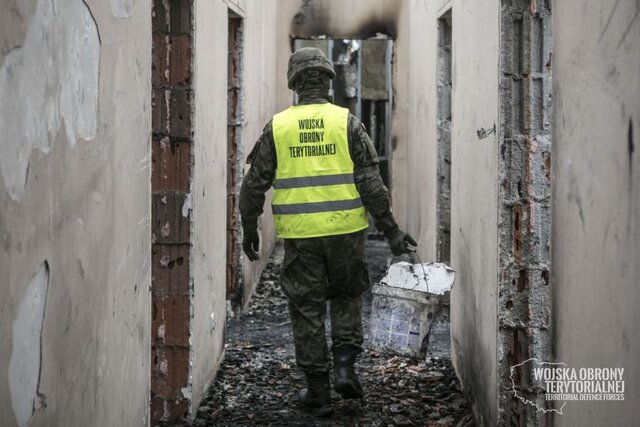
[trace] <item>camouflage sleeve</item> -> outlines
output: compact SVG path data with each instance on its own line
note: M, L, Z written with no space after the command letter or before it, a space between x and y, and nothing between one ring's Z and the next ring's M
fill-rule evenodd
M348 125L348 136L350 153L354 164L354 179L356 187L367 210L374 220L376 228L385 233L393 230L398 227L391 211L389 191L384 184L380 176L378 164L378 157L372 142L367 133L365 128L357 117L350 115Z
M247 158L247 164L251 165L242 182L239 198L239 208L243 226L245 230L257 228L257 219L263 212L263 207L265 199L265 194L273 184L277 164L277 160L272 132L272 125L270 121L265 127L262 134L257 141L254 147Z

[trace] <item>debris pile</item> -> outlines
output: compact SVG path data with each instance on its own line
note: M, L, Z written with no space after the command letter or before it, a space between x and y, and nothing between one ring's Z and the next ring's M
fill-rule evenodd
M472 417L448 358L411 359L368 350L362 353L357 364L359 374L366 393L363 400L345 400L333 392L334 413L330 418L322 419L315 418L296 408L296 394L304 385L304 375L296 366L286 301L278 285L279 266L282 258L282 248L278 248L263 274L255 294L245 314L229 319L227 326L227 339L225 359L205 398L200 404L192 426L428 426L468 427L473 425ZM373 248L368 252L372 279L379 280L388 264L388 252L377 247L386 248L386 243L372 241ZM370 306L371 297L368 293L364 306Z

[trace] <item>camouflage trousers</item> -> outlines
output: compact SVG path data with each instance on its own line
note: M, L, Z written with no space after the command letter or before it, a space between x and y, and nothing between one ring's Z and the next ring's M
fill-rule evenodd
M329 300L332 349L348 347L360 352L363 339L362 319L361 315L362 301L361 295L368 288L369 284L365 252L366 230L356 233L325 237L285 240L285 253L281 273L281 287L289 302L289 310L293 331L297 364L305 373L328 372L330 367L327 342L325 335L325 323L327 303Z

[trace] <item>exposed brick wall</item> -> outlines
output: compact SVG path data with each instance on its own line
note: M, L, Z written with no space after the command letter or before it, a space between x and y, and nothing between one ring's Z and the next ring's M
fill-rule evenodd
M242 154L242 121L243 117L242 104L242 19L230 15L228 22L228 70L227 81L228 85L227 146L227 222L226 280L227 299L231 301L233 309L240 309L243 304L244 293L242 275L236 273L242 271L242 253L241 249L242 233L239 217L238 197L239 189L243 174Z
M524 368L514 371L512 384L511 367L532 358L542 361L550 361L550 293L548 282L550 264L551 196L550 164L552 103L551 70L552 45L550 0L503 0L501 30L501 75L500 96L501 112L499 174L499 226L498 367L498 404L500 425L546 425L550 422L549 415L519 400L513 393L514 385L519 393L542 407L546 406L540 384L536 384L530 371Z
M151 404L151 425L172 424L188 416L190 404L189 393L182 392L189 389L190 331L190 292L191 212L188 201L192 174L192 104L193 96L191 84L192 68L192 2L185 0L154 0L152 17L153 29L152 68L152 117L153 123L152 168L152 331Z

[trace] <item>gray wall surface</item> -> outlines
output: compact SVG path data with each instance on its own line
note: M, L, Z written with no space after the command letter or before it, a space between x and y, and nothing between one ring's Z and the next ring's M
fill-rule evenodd
M554 125L552 270L555 359L576 368L624 368L626 399L622 402L569 402L564 409L564 415L554 417L556 425L636 425L638 416L637 400L640 383L640 372L637 368L640 344L638 303L640 299L640 160L638 155L640 114L640 4L633 0L610 2L590 2L588 9L581 1L567 0L554 2L554 94L556 105Z
M226 254L226 213L227 136L227 5L221 1L201 1L194 1L194 76L193 85L195 101L192 197L193 203L193 236L192 259L193 289L191 329L192 337L191 373L192 389L191 411L195 414L201 398L223 355L226 306L225 260Z
M465 390L471 398L472 408L478 420L484 425L495 425L497 417L496 366L497 347L496 290L498 274L497 257L498 214L497 210L498 150L497 137L495 133L483 139L478 139L477 130L481 128L491 128L498 122L499 96L499 28L500 10L499 3L455 1L452 10L453 66L451 154L451 265L457 271L456 282L451 297L452 358ZM434 21L431 27L435 35L437 26Z
M150 72L150 1L7 0L0 7L0 148L2 153L0 164L0 282L3 296L0 300L0 411L2 426L81 425L102 426L147 424L150 359Z

